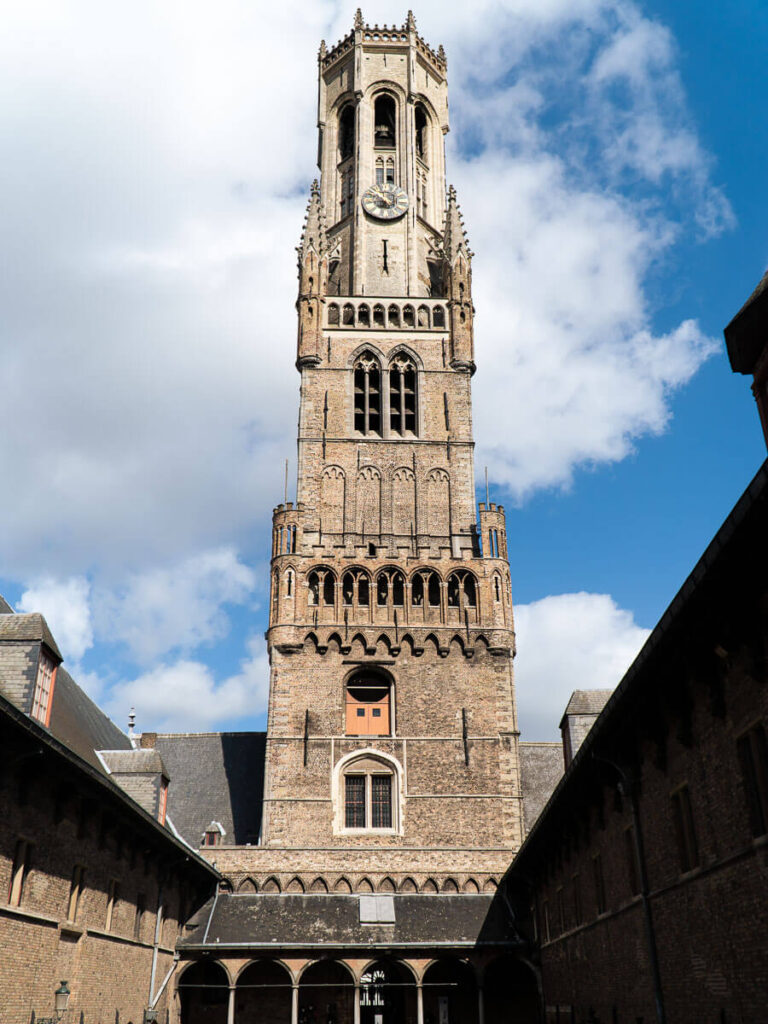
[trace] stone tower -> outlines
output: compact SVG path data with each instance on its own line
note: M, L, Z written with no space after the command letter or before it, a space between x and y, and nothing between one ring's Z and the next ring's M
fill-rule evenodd
M297 367L301 376L297 500L275 509L268 646L271 668L262 836L259 860L279 872L282 850L294 870L318 875L316 888L421 891L492 888L523 836L513 669L514 636L504 508L475 504L471 394L474 363L471 254L453 188L446 189L444 137L448 130L446 57L420 39L411 13L402 28L369 27L358 12L353 31L330 51L322 44L319 56L319 181L312 186L299 255Z

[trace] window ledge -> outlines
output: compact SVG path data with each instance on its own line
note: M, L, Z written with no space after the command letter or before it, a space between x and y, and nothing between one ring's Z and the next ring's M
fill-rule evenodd
M67 920L61 923L60 928L61 933L79 938L84 934L85 930L83 926L72 920Z
M43 924L58 927L59 921L58 917L53 917L18 906L5 905L0 907L0 914L31 920Z
M398 835L399 831L395 828L343 828L338 831L338 835L351 836L367 836L374 837L384 835Z

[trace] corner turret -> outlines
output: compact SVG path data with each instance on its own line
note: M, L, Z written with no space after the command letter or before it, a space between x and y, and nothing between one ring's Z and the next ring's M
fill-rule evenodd
M450 312L452 345L451 364L455 369L468 369L471 374L475 372L473 329L474 309L471 290L471 259L473 254L469 246L457 200L455 189L451 186L448 193L443 243L445 264L444 277Z
M316 365L320 362L321 340L322 306L327 289L328 263L328 248L324 212L320 197L319 185L316 179L312 184L304 227L298 251L299 292L297 307L299 315L297 353L297 366L300 370L304 365Z

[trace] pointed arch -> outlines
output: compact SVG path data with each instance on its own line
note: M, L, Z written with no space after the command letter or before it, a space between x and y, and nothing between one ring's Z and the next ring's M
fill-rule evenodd
M473 878L468 878L465 882L462 888L464 893L479 893L480 890L477 881Z
M449 645L449 649L453 652L456 646L460 650L462 654L466 654L466 649L464 640L458 634L454 634L450 641Z
M357 514L356 519L356 529L358 533L369 535L377 535L381 533L381 474L377 467L371 465L362 467L358 473L356 485L357 492L356 497Z
M346 877L342 876L334 882L333 891L337 893L352 893L352 887L349 881Z
M417 532L416 511L416 487L415 474L410 467L404 466L396 469L393 474L392 479L392 532L401 536L412 536Z
M359 893L373 893L374 888L370 880L366 876L358 881L355 887L355 891Z
M378 892L383 893L394 893L396 889L395 883L391 877L387 876L379 882L377 889Z
M322 892L327 894L328 890L328 886L324 879L318 876L312 882L309 888L309 892L314 893Z
M391 641L387 635L382 633L378 638L376 642L377 654L379 645L381 645L385 648L385 652L390 655L391 651L392 645Z
M335 644L338 652L343 647L341 638L338 633L332 633L329 637L327 643L328 647L330 648L332 644Z
M294 876L289 882L286 888L286 893L305 893L305 887L303 881L298 876Z
M427 523L426 532L434 536L445 536L449 533L450 515L450 476L446 470L440 467L431 469L427 475Z
M441 888L443 892L450 893L458 893L458 885L456 879L449 877L444 880Z
M367 639L363 633L359 632L352 637L350 644L350 648L354 648L356 644L359 645L360 650L355 653L363 654L367 651L368 645Z
M480 644L486 653L490 647L490 642L484 634L480 633L474 639L474 643L477 648Z
M421 889L422 893L432 894L436 894L439 890L437 884L433 878L428 878L423 884Z
M440 649L440 645L437 637L433 633L429 633L426 637L424 641L424 647L426 648L428 644L432 643L435 653L439 653Z
M303 643L306 648L309 645L314 648L314 651L317 652L319 646L319 642L317 637L314 632L309 632L304 638Z
M415 881L412 877L408 876L403 881L400 886L400 892L407 893L414 893L418 891L418 888Z
M402 638L401 643L402 648L407 644L410 649L410 654L413 655L415 647L416 646L413 637L409 634L405 634Z
M273 875L267 878L261 887L261 891L264 893L274 893L278 894L282 891L278 879Z
M256 883L250 876L244 879L237 885L237 893L255 893L258 891Z
M498 883L495 878L491 877L486 880L483 885L483 891L491 893L496 891L498 887Z
M339 465L329 465L322 472L320 503L323 529L324 533L343 533L345 528L346 478L344 471Z

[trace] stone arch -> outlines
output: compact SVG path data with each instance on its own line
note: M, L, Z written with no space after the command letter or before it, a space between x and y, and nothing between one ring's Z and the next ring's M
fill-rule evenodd
M374 887L369 878L364 877L358 881L355 887L355 891L359 893L371 893L374 891Z
M418 889L416 882L412 877L408 876L402 882L400 886L400 892L407 893L416 893Z
M305 893L305 887L303 881L298 876L294 876L289 882L286 888L286 893Z
M292 974L285 965L276 960L260 959L247 964L239 974L236 984L236 997L239 1017L243 1020L269 1020L278 1021L290 1019L292 995Z
M442 892L449 893L458 893L458 885L455 879L451 877L447 877L443 882L441 888Z
M450 478L448 472L441 468L433 468L427 475L427 519L426 532L434 536L445 536L449 533L450 517Z
M408 467L399 467L394 472L392 478L392 532L399 535L411 536L417 532L416 513L416 482L413 470Z
M449 956L439 958L431 963L424 972L424 1009L425 1019L437 1020L439 1016L439 1008L447 1003L449 1021L460 1021L472 1024L477 1020L478 1005L477 984L473 968L466 960ZM508 1020L519 1018L509 1016Z
M335 1020L351 1021L353 1016L354 996L354 976L348 965L342 961L328 958L319 960L309 964L302 970L299 980L299 1020L326 1021L325 1008L335 1006ZM288 1020L289 1016L281 1019Z
M258 891L256 882L249 876L242 880L237 887L237 893L255 893Z
M381 531L381 474L375 466L363 466L357 474L356 514L356 529L358 533L369 535L379 535Z
M487 652L490 647L490 642L484 634L480 633L474 638L474 642L475 646L481 646Z
M426 648L428 644L431 644L434 650L434 653L438 653L440 649L440 645L438 639L435 634L431 633L426 636L424 643L424 647Z
M218 885L218 891L224 893L229 893L233 892L233 884L230 878L222 878Z
M418 307L417 314L418 326L421 328L429 328L431 325L430 311L427 305L423 304Z
M321 505L323 520L322 525L324 533L343 533L345 528L346 476L342 468L332 464L324 469L321 480Z
M396 889L395 883L391 877L387 876L380 881L377 887L377 891L381 893L394 893Z
M327 883L323 878L318 876L312 882L309 888L309 893L326 893L329 891Z
M496 891L498 887L498 883L496 879L491 877L486 879L483 885L483 891L486 892L491 893Z
M387 635L382 633L378 638L376 642L377 652L378 654L378 648L380 645L384 647L386 654L390 654L392 645L390 640Z
M466 651L465 642L461 636L457 634L454 634L449 643L449 647L452 652L457 646L460 651L463 655Z
M389 789L390 809L390 820L388 824L382 823L376 826L369 818L373 810L369 807L365 812L366 824L353 827L375 830L379 828L397 833L401 832L401 813L403 782L403 768L399 760L391 754L371 746L352 750L339 760L333 768L334 830L338 834L343 833L347 827L345 823L345 779L347 775L363 775L369 778L378 775L388 775L392 777ZM356 885L356 891L373 891L373 884L366 878L371 890L360 890Z
M319 642L317 637L314 632L309 632L304 638L303 645L304 643L305 648L310 644L316 652L319 646Z
M477 881L473 878L468 878L464 883L462 887L462 891L466 893L479 893L480 890Z
M336 893L352 893L352 887L349 881L346 877L342 876L334 882L333 891Z
M361 1021L375 1021L372 1010L384 1009L384 1020L390 1020L395 1022L416 1020L416 980L414 972L410 965L402 961L387 957L383 957L366 965L360 976L360 993Z
M182 1024L196 1024L203 1021L213 1024L226 1024L227 1018L228 993L230 980L228 973L222 964L216 960L204 959L192 963L183 970L178 981L178 993L180 1001L181 1019Z
M438 887L436 881L432 878L428 878L423 884L421 888L422 893L434 894L438 892Z
M262 893L268 893L279 894L282 890L278 880L274 875L270 875L265 881L261 887Z
M412 636L407 633L402 637L401 644L404 648L406 644L409 646L411 655L413 656L416 645Z

